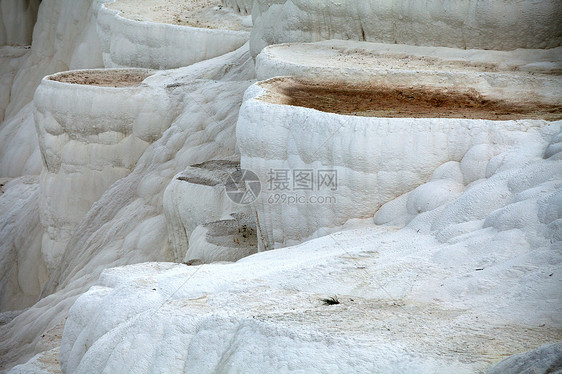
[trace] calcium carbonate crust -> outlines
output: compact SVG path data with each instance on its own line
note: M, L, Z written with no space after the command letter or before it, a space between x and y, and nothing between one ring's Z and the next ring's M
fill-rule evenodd
M190 65L194 63L216 57L235 50L245 44L249 38L249 32L245 31L219 30L133 20L121 17L118 11L109 9L102 4L97 19L97 28L102 50L104 64L106 68L125 67L133 67L157 69L171 69Z
M78 70L68 73L61 73L45 77L35 93L35 123L45 166L41 174L41 221L45 230L42 247L43 255L50 271L56 269L74 228L91 207L114 182L130 173L147 147L161 136L170 122L162 119L170 115L169 99L161 87L144 84L132 87L107 87L88 84L75 84L56 80L66 76L78 76L89 73L102 76L117 77L133 74L147 76L153 73L142 69L118 69L114 70Z
M99 128L77 125L95 121L71 121L69 100L63 98L57 113L46 110L49 90L45 90L37 117L46 116L42 151L59 172L76 172L78 193L66 193L52 204L66 209L80 197L84 183L110 184L109 178L89 178L90 171L101 174L113 166L131 165L143 143L158 137L158 127L168 129L148 147L128 175L112 184L79 222L57 268L55 251L40 252L43 230L38 218L43 182L34 177L14 178L0 195L0 234L2 293L11 299L0 307L23 310L0 314L0 366L7 367L24 362L12 372L57 372L59 351L64 372L181 371L213 372L238 370L246 372L320 371L441 372L481 372L494 360L561 339L560 277L562 136L559 122L527 121L494 123L495 129L485 121L440 120L429 123L435 134L421 132L420 138L401 145L402 133L392 133L394 120L376 120L390 155L415 164L428 148L413 149L417 141L437 147L455 137L450 145L461 147L445 157L437 151L428 156L431 162L410 174L408 167L392 160L388 174L374 179L371 161L383 161L381 146L371 139L355 146L354 134L374 135L358 122L338 122L343 117L301 108L292 113L266 102L246 104L257 115L240 117L248 128L245 151L255 155L247 165L293 167L316 163L336 168L368 187L379 180L398 187L373 218L346 220L344 226L333 225L333 212L327 211L328 227L314 208L293 207L288 216L303 220L305 234L294 242L363 224L364 229L338 233L293 247L259 254L230 265L218 264L196 267L145 261L173 261L166 230L170 222L180 230L185 217L165 214L164 190L187 165L237 156L235 126L243 92L256 76L247 46L231 54L149 78L147 95L129 92L146 108L133 129L107 117L94 105L91 114L108 122ZM379 41L382 37L417 44L472 46L502 48L532 44L531 48L560 45L559 2L536 2L536 17L529 17L529 1L450 1L445 16L431 6L421 9L406 2L393 2L392 10L379 1L256 0L253 53L270 42L335 38ZM112 15L101 16L103 0L43 0L31 53L15 77L0 137L0 177L39 173L43 166L35 134L32 95L43 76L68 69L103 67L102 48L108 63L163 67L202 57L204 48L181 40L191 36L163 26L130 23ZM274 228L272 247L288 245L300 227L266 219L266 226ZM231 249L209 238L210 228L203 223L194 230L200 254ZM556 67L541 58L556 50L534 52L541 60L524 67L526 72L540 73ZM123 138L133 153L111 152L104 165L101 149ZM537 92L557 92L552 80L523 78ZM329 123L342 125L344 137L324 148ZM458 85L491 83L498 76L466 74ZM546 364L556 351L548 347L526 356ZM345 188L337 192L355 208L364 197ZM236 44L231 40L215 43L218 32L201 38L224 51ZM325 67L302 67L281 75L326 73ZM250 0L223 0L246 14L252 5ZM326 307L319 299L338 294L342 304ZM331 76L361 74L362 69L340 68ZM84 109L80 92L69 90L78 110ZM263 142L257 120L265 124L270 143ZM417 130L426 130L421 120L405 122ZM151 45L142 44L141 33L152 33ZM398 82L409 75L394 72L386 75ZM112 97L130 107L125 98L103 94L100 102ZM318 160L310 148L327 149ZM477 58L483 51L467 51L467 59ZM266 75L286 67L272 64ZM311 123L319 125L307 143ZM260 93L252 86L248 99ZM378 19L370 6L380 6ZM517 358L501 367L513 368ZM56 150L72 143L63 154ZM174 104L160 107L168 98ZM281 122L283 115L294 123ZM76 144L85 139L92 144Z
M365 221L363 227L341 232L282 249L260 253L233 264L213 264L197 267L166 263L147 263L105 270L95 286L79 298L70 311L61 346L61 363L66 372L113 371L126 367L138 371L179 371L186 367L202 373L230 370L249 372L273 372L296 371L305 366L309 372L354 371L441 373L483 372L496 360L559 340L562 326L559 284L561 210L560 199L562 122L515 132L498 144L476 144L458 161L445 162L435 170L430 181L397 200L386 204L387 213L411 215L408 225L375 226ZM547 368L556 363L560 344L550 344L527 354L514 356L499 363L491 372L518 371L531 365ZM326 306L321 299L336 294L341 304ZM462 190L447 190L454 183ZM447 199L434 199L443 193Z
M172 250L178 262L187 262L195 260L203 263L215 261L219 256L207 256L203 248L209 247L203 243L205 239L198 239L199 248L196 252L193 248L191 236L195 229L203 230L203 225L221 220L232 219L232 214L249 212L249 207L235 203L226 195L225 184L229 175L239 169L239 161L213 160L199 165L194 165L179 173L172 179L166 188L163 198L163 205Z
M471 49L513 50L519 48L558 48L562 42L562 22L559 16L562 11L562 4L556 0L537 1L529 0L518 1L506 0L455 0L451 1L433 0L421 2L381 0L330 0L326 1L304 0L256 0L253 10L254 24L251 40L252 55L257 56L262 49L268 45L292 42L310 42L333 39L337 39L426 46L438 46Z
M106 0L74 0L70 2L58 0L43 0L39 9L33 44L26 57L21 63L9 87L2 88L9 91L9 102L5 108L5 120L0 129L0 175L14 177L25 175L39 175L43 166L35 129L32 106L33 94L44 76L71 69L98 68L103 67L103 63L97 33L95 21L99 7Z
M449 161L460 161L471 147L478 144L510 143L510 134L548 126L548 122L537 120L500 121L446 118L379 118L342 115L305 108L267 102L268 90L258 83L247 89L237 124L238 145L241 153L241 167L255 172L265 186L272 170L333 170L337 172L337 188L333 191L302 191L298 193L310 200L310 196L328 194L337 201L324 204L272 204L270 198L276 191L263 191L255 204L259 223L260 250L270 249L293 245L320 235L324 235L351 219L372 217L383 204L426 182L437 167Z

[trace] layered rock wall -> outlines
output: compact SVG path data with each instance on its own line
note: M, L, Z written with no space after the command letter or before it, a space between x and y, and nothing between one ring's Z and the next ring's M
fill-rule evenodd
M312 0L257 0L254 9L254 28L252 34L252 53L255 57L266 45L290 42L306 42L335 39L429 46L442 46L466 49L482 49L513 50L519 48L551 48L560 46L562 42L562 3L556 0L537 1L529 0L520 1L506 0L455 0L449 1L439 0L413 1L369 0L318 1Z

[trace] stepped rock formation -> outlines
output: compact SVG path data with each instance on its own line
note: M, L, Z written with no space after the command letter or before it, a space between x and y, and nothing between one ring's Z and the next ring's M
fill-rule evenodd
M262 193L256 205L260 224L261 249L272 249L296 244L337 230L349 220L372 217L383 204L424 183L438 166L450 161L459 162L472 146L480 145L491 154L513 142L507 134L548 126L549 122L530 119L559 119L562 81L557 73L556 57L562 49L547 52L541 57L541 51L495 52L481 53L477 62L462 50L395 46L385 49L380 44L335 42L273 46L268 48L257 58L257 68L260 78L277 77L283 74L295 76L299 79L274 78L255 84L246 93L237 126L242 168L252 170L265 182L273 171L292 170L310 171L310 184L304 188L293 188L284 191L271 186ZM271 204L271 200L280 194L289 198L297 192L308 204ZM467 185L477 179L468 177L458 182ZM331 204L313 204L319 200L329 200ZM327 184L328 173L335 179ZM455 191L464 186L448 186Z
M562 336L562 120L562 31L560 1L462 0L417 2L397 0L145 0L0 0L0 371L12 373L173 372L312 372L465 373L518 371L530 366L556 368Z
M161 136L171 122L165 120L171 111L170 102L162 88L140 83L153 73L144 69L79 70L61 73L45 77L34 95L35 120L41 151L45 164L41 177L41 220L45 230L42 243L42 250L46 264L52 273L60 264L60 259L75 227L91 207L112 184L130 173L147 147Z

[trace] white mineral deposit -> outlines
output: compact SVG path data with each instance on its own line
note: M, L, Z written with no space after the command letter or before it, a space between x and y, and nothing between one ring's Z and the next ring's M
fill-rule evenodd
M13 374L104 373L562 373L562 3L558 0L111 0L0 0L0 372Z

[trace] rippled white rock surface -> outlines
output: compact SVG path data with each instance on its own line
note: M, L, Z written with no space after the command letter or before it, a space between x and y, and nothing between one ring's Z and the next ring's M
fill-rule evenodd
M109 39L101 18L103 0L42 0L31 49L1 68L2 90L5 120L0 126L0 338L0 368L16 373L45 372L170 372L188 370L203 372L285 372L289 371L332 372L479 372L508 356L561 340L560 221L561 122L522 121L481 133L475 138L455 139L462 149L422 171L425 178L387 196L390 200L364 220L351 219L333 229L339 232L292 247L256 254L237 262L190 266L165 261L231 261L250 253L253 244L242 227L233 231L229 216L208 223L201 208L195 223L183 208L168 216L172 205L204 208L201 197L217 195L192 191L192 197L184 196L173 179L189 167L212 160L240 160L236 129L243 93L255 82L256 69L247 45L231 53L179 69L158 72L146 80L147 96L130 93L143 104L126 139L136 137L151 144L123 163L133 170L107 188L76 224L56 268L48 267L41 252L40 196L43 161L35 130L33 96L43 76L72 69L106 68L102 51L115 54L106 57L106 63L170 64L182 56L203 53L205 45L190 51L173 30L171 42L156 46L144 42L166 41L165 26L117 25L127 38L114 35ZM458 79L459 84L518 83L538 95L556 97L560 85L548 85L559 66L559 49L504 52L464 51L451 60L450 49L406 47L406 59L398 58L405 47L332 41L319 44L322 48L280 46L268 48L257 61L260 78L273 75L371 77L416 81L416 77L431 77L422 82ZM334 14L334 3L319 1L256 1L254 35L267 44L292 35L307 42L336 36L357 39L373 37L368 24L363 38L357 20L377 18L366 8L352 20L347 13L360 3L343 2L342 13ZM519 22L508 36L488 38L488 25L474 41L485 39L495 45L543 38L548 32L541 21L524 28L525 0L503 14L524 10L497 26ZM93 160L106 160L107 153L95 153L101 137L61 153L52 141L51 158L83 163L81 147L92 147ZM191 222L197 224L189 238L192 252L169 241L170 226L179 233ZM406 71L427 70L422 57L433 54L441 59L441 75L417 75ZM238 19L250 12L251 0L223 0L222 6L232 6ZM432 46L445 45L461 33L468 35L475 30L456 30L433 39ZM404 40L426 41L431 32L451 29L447 17L417 39L410 34ZM69 102L46 105L48 98L43 97L46 113L71 113ZM79 123L96 124L84 115L85 122L64 122L68 133L80 138ZM236 46L212 33L210 49ZM116 98L123 107L103 102L117 112L135 107L126 97ZM377 54L377 64L355 63L361 54ZM263 110L264 125L279 121L278 112ZM112 121L94 106L92 112L107 129ZM224 214L231 209L214 201L208 206ZM337 295L341 304L328 306L320 300ZM170 103L164 113L151 107L151 103ZM82 171L101 167L93 161L80 165ZM396 152L419 163L410 149ZM78 91L72 96L77 110L83 107ZM489 16L506 4L497 0ZM295 4L311 11L306 13L295 12ZM545 10L553 4L545 1L536 9ZM559 47L559 37L553 34L550 42ZM138 11L146 11L146 2L138 2ZM473 74L484 65L491 71ZM304 211L311 222L320 218ZM65 140L65 134L44 137ZM242 27L253 24L246 15ZM301 24L310 27L294 34ZM89 180L78 178L75 187ZM334 152L332 160L345 158ZM533 19L548 20L539 13ZM420 11L418 21L428 17ZM289 149L295 155L305 151Z
M123 367L144 372L181 371L186 365L198 372L236 371L251 372L291 372L306 367L308 372L372 372L468 373L484 371L489 365L514 353L531 350L542 344L559 340L562 332L559 265L562 259L560 249L560 182L562 166L559 152L544 152L560 142L561 122L540 129L513 134L519 140L493 156L478 144L458 163L445 163L434 172L433 180L382 207L389 216L410 215L406 223L373 227L369 220L349 224L360 229L346 230L296 246L257 254L230 265L205 265L197 267L163 263L149 263L104 271L98 283L74 303L65 327L61 352L63 368L70 372L113 371ZM468 184L462 191L440 190L446 196L438 204L425 189L440 180L461 184L465 177ZM340 304L328 306L320 300L337 294Z
M175 176L166 188L163 199L163 204L171 247L177 262L183 262L197 261L204 263L219 260L226 260L235 261L244 256L220 256L221 250L205 240L209 230L203 226L221 220L233 220L233 215L242 214L251 214L251 208L246 205L237 204L228 197L224 186L228 177L239 169L240 165L239 161L225 160L214 160L190 166ZM199 232L192 241L192 235L198 227ZM209 250L204 250L210 246Z
M558 371L562 366L562 343L554 343L542 346L535 350L512 356L503 360L487 372L490 374L508 373L539 372L543 372L545 373Z
M59 265L66 246L76 226L91 207L114 182L128 175L134 168L138 160L149 145L159 138L171 123L171 103L164 88L153 84L142 84L143 80L154 72L144 70L78 70L45 77L34 95L35 122L45 166L41 175L41 221L45 231L42 244L42 253L50 271L54 272Z
M450 1L446 3L436 0L414 3L407 0L394 1L366 0L319 1L309 0L257 0L254 10L255 26L252 33L252 54L257 55L266 45L293 42L305 42L334 39L352 40L400 44L453 47L465 49L482 49L511 50L519 48L549 48L558 47L562 40L561 22L558 16L562 10L562 4L555 0L540 1L526 0L515 3L503 0L488 0Z
M171 125L160 138L147 148L131 173L113 184L92 207L76 227L72 237L64 250L59 266L49 274L49 279L43 287L43 297L39 302L16 317L5 326L6 338L0 344L5 359L15 363L24 361L42 350L39 338L44 331L62 321L77 295L87 290L103 269L138 262L161 260L171 261L174 257L169 247L162 201L165 188L175 175L189 165L200 163L212 159L227 159L235 156L235 125L244 90L254 81L253 63L246 47L235 52L210 61L174 71L164 73L154 79L153 83L167 92L174 105L168 114L171 119ZM224 66L230 64L234 67L225 72Z
M41 255L41 242L42 230L38 215L39 197L39 185L37 176L26 176L7 180L0 179L0 209L2 216L0 223L0 235L2 239L0 243L0 274L2 274L2 281L0 285L0 307L2 311L15 310L29 306L35 303L48 276L45 264Z
M517 143L524 134L541 133L543 127L549 127L549 122L532 120L506 121L448 118L383 118L342 115L278 103L269 98L275 93L275 81L255 84L246 93L237 126L237 134L241 155L241 166L256 173L264 185L264 190L254 205L258 212L260 236L264 239L259 249L264 250L297 244L309 239L329 233L345 224L350 219L371 217L384 204L425 183L439 166L450 161L459 162L470 157L466 152L474 152L477 159L484 152L481 163L468 161L461 164L464 170L463 179L439 187L435 184L428 189L434 191L428 199L428 204L439 204L441 191L462 191L463 186L479 178L480 165L502 150ZM317 180L310 190L296 190L281 191L266 184L275 170L287 170L293 175L295 170L312 170ZM282 193L303 196L306 203L272 202L272 197ZM332 172L336 180L333 185L319 186L321 170ZM313 203L321 198L326 202Z

